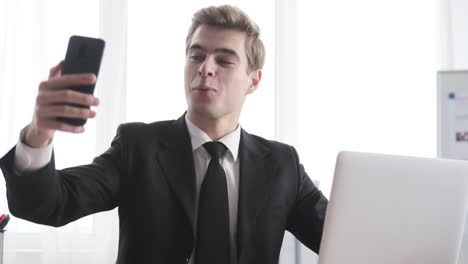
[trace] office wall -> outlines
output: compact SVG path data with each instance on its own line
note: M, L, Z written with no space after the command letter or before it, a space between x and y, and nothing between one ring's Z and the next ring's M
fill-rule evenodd
M452 0L451 12L451 16L453 45L453 69L468 69L468 10L468 0Z
M439 69L444 70L453 70L468 69L468 43L468 0L439 0L439 11L438 9L440 19L438 24L440 32L439 37L439 56Z

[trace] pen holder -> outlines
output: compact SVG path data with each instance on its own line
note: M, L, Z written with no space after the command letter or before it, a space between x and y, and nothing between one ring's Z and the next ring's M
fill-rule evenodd
M7 230L1 230L0 228L0 264L3 264L3 246L4 236L4 232Z

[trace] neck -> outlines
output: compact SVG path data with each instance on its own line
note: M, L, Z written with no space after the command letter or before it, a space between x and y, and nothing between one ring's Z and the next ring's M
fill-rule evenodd
M187 113L189 120L202 130L214 141L218 140L236 129L238 125L239 117L228 116L220 118L212 118L204 116L188 111Z

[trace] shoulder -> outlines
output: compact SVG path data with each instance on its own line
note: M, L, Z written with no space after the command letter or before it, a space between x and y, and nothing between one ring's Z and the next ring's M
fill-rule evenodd
M118 131L119 133L123 133L133 135L142 135L149 134L154 135L163 131L167 130L175 121L176 120L163 120L165 121L160 121L149 123L138 122L134 122L124 123L119 126Z
M128 144L150 144L157 141L157 140L165 135L170 134L174 126L175 120L166 120L164 121L159 121L151 123L136 122L126 123L121 124L118 128L115 138L120 140L124 142L132 142Z
M294 147L288 144L273 140L266 139L257 135L251 134L245 131L243 131L242 135L244 143L250 147L259 149L264 151L270 155L274 159L279 160L287 158L288 159L294 159L298 162L298 156L296 151Z

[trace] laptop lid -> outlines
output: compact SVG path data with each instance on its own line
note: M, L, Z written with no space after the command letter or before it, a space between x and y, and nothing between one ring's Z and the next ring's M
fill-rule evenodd
M329 204L327 210L323 235L320 251L319 264L396 264L413 264L417 263L432 264L453 264L457 263L468 205L468 162L464 161L410 157L379 154L351 152L341 152L337 159Z

